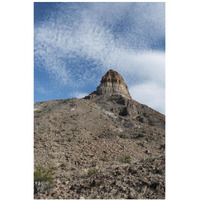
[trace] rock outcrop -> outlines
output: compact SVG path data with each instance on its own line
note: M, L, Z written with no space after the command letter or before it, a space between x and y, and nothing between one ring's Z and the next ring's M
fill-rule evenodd
M97 94L102 95L112 94L117 93L125 96L129 98L131 98L130 94L128 90L128 88L122 77L118 72L111 70L109 70L102 78L100 86L97 87Z
M117 72L112 70L110 70L102 77L100 85L98 86L96 91L92 92L89 96L86 97L86 99L88 98L92 98L97 95L101 95L108 96L115 94L118 94L130 99L131 99L130 93L129 92L128 87L124 81L124 80L121 75Z

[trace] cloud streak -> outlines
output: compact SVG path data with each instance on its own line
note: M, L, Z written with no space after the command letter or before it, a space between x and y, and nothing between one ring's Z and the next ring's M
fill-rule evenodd
M35 67L43 68L56 83L62 86L67 86L79 88L92 83L97 84L97 77L101 74L105 73L110 68L116 70L123 76L129 87L140 84L151 83L164 89L165 82L165 66L163 46L160 48L160 44L164 40L165 34L164 25L164 3L63 3L57 3L55 12L50 13L46 19L35 24L35 57L36 63L41 63Z

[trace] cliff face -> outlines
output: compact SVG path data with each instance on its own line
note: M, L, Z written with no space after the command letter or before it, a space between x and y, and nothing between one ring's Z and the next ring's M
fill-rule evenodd
M116 94L120 94L128 98L131 98L130 94L128 90L128 88L122 77L118 72L111 70L109 70L102 78L100 86L97 87L97 94L100 95L107 95Z
M110 69L102 78L101 83L94 92L82 99L70 99L39 102L34 105L34 164L46 167L50 164L58 168L54 177L54 185L46 191L41 191L35 194L35 198L40 199L78 199L81 197L93 199L163 199L165 196L165 116L152 109L147 106L133 100L130 96L128 88L120 74Z

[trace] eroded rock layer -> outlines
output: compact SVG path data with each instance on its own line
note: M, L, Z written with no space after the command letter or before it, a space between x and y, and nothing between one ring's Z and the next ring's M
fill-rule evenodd
M122 77L118 72L111 70L109 70L102 78L100 86L97 87L97 94L100 95L120 94L126 96L127 98L131 98L130 94L128 90L128 88Z

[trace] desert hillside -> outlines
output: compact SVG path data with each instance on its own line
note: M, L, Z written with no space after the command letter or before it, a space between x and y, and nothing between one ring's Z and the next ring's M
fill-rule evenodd
M53 174L53 181L50 186L39 185L37 190L33 196L37 199L62 199L85 198L93 199L124 198L135 199L139 198L152 199L161 199L165 198L165 116L149 107L133 100L129 93L128 88L123 79L116 71L109 70L102 79L100 84L94 92L82 99L68 99L39 102L34 105L34 156L35 170L39 167L46 169L50 166L55 167L55 174Z

